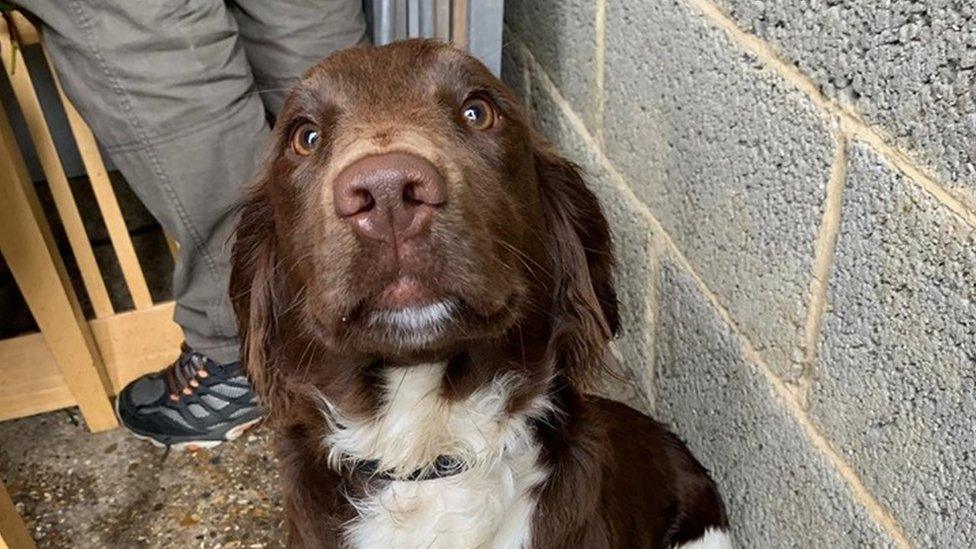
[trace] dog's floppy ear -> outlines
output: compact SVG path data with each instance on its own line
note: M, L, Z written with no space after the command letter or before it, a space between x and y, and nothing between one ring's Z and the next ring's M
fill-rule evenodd
M275 309L280 286L275 249L276 234L273 209L269 195L272 173L270 158L259 171L257 177L249 185L242 205L231 257L230 296L237 318L238 331L241 342L241 360L256 391L267 410L273 414L278 402L275 388L276 369L272 352L273 342L277 336L277 315Z
M593 373L602 368L607 341L618 332L619 319L613 279L613 260L612 241L607 221L597 198L585 183L579 167L561 157L537 137L534 155L545 219L553 281L552 293L554 330L549 350L573 382L585 385Z

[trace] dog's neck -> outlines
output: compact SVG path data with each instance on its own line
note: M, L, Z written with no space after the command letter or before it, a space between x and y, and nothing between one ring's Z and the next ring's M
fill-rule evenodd
M445 362L384 368L379 372L380 381L376 388L381 394L377 409L367 415L351 416L324 400L322 412L330 426L324 441L331 466L337 470L352 463L373 462L377 469L398 477L406 477L435 464L440 456L450 456L464 463L466 468L475 468L500 458L503 452L517 450L531 439L529 418L541 416L548 412L545 397L536 398L524 411L512 412L510 406L512 396L525 381L519 374L512 372L498 374L461 398L453 393Z
M528 409L513 410L510 406L513 393L521 389L524 378L513 371L499 373L463 396L452 390L447 363L437 363L385 368L379 372L380 406L370 414L351 418L327 403L323 413L331 425L323 441L333 470L372 460L387 478L379 485L345 492L357 516L345 525L342 535L352 547L461 547L521 547L528 543L535 503L534 491L548 476L540 463L541 446L532 428L533 418L541 418L549 412L547 398L539 396ZM435 463L439 456L450 456L464 463L464 470L454 475L419 482L411 476Z

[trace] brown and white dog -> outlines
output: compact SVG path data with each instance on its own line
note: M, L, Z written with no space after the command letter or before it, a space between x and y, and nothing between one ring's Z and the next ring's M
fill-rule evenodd
M410 41L380 48L360 47L336 53L308 72L292 92L277 121L269 155L245 201L233 253L232 297L239 319L245 364L275 426L291 547L422 548L565 548L728 547L727 519L715 485L685 446L659 423L622 404L584 393L587 383L605 368L606 346L618 326L610 232L597 199L586 186L577 167L562 158L535 132L513 94L479 62L454 48L431 41Z

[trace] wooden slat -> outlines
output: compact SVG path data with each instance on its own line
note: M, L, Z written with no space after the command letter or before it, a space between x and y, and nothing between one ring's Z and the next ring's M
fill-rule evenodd
M165 239L170 252L174 259L178 259L179 253L179 243L172 237L168 234L166 234Z
M178 356L183 333L172 319L174 306L171 301L145 309L122 313L108 318L91 320L89 326L104 359L104 364L111 382L113 394L117 394L126 384L144 374L161 370ZM72 406L76 404L43 337L38 333L0 341L0 370L5 381L0 387L0 421L46 412Z
M146 309L122 313L106 319L95 319L90 322L92 331L106 365L112 385L112 390L116 394L128 383L143 374L160 370L178 358L183 337L182 329L173 321L174 307L173 302L165 302Z
M76 403L58 368L57 363L41 334L34 334L0 340L0 353L1 367L4 383L0 389L0 421L51 411L72 406Z
M62 262L51 242L50 234L43 217L38 216L39 207L21 155L4 110L0 107L0 202L3 206L3 213L0 217L0 250L56 361L63 377L91 430L98 431L115 427L117 423L106 390L110 383L88 325L84 318Z
M458 48L467 49L468 43L468 0L453 0L451 12L452 17L451 40Z
M0 48L4 53L0 56L9 76L13 90L25 119L62 222L93 308L97 317L111 316L114 311L103 279L65 174L63 167L34 88L21 51L12 49L10 35L5 21L0 17Z
M56 71L45 47L44 54L56 86L90 182L131 297L136 308L140 309L152 306L152 298L121 211L94 136L90 129L64 93Z
M2 482L2 478L0 478L0 549L35 549L36 546L30 536L25 524L19 516L15 506L10 496Z
M17 11L12 11L10 15L21 46L26 46L35 44L40 42L40 36L38 31L34 25L21 13Z

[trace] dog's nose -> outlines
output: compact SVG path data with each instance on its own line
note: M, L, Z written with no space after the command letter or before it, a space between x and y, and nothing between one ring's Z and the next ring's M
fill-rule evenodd
M428 161L418 156L406 153L388 153L363 158L346 167L336 178L333 189L335 210L338 216L348 221L356 232L370 239L402 241L421 233L428 228L435 210L447 201L445 183L438 170Z

